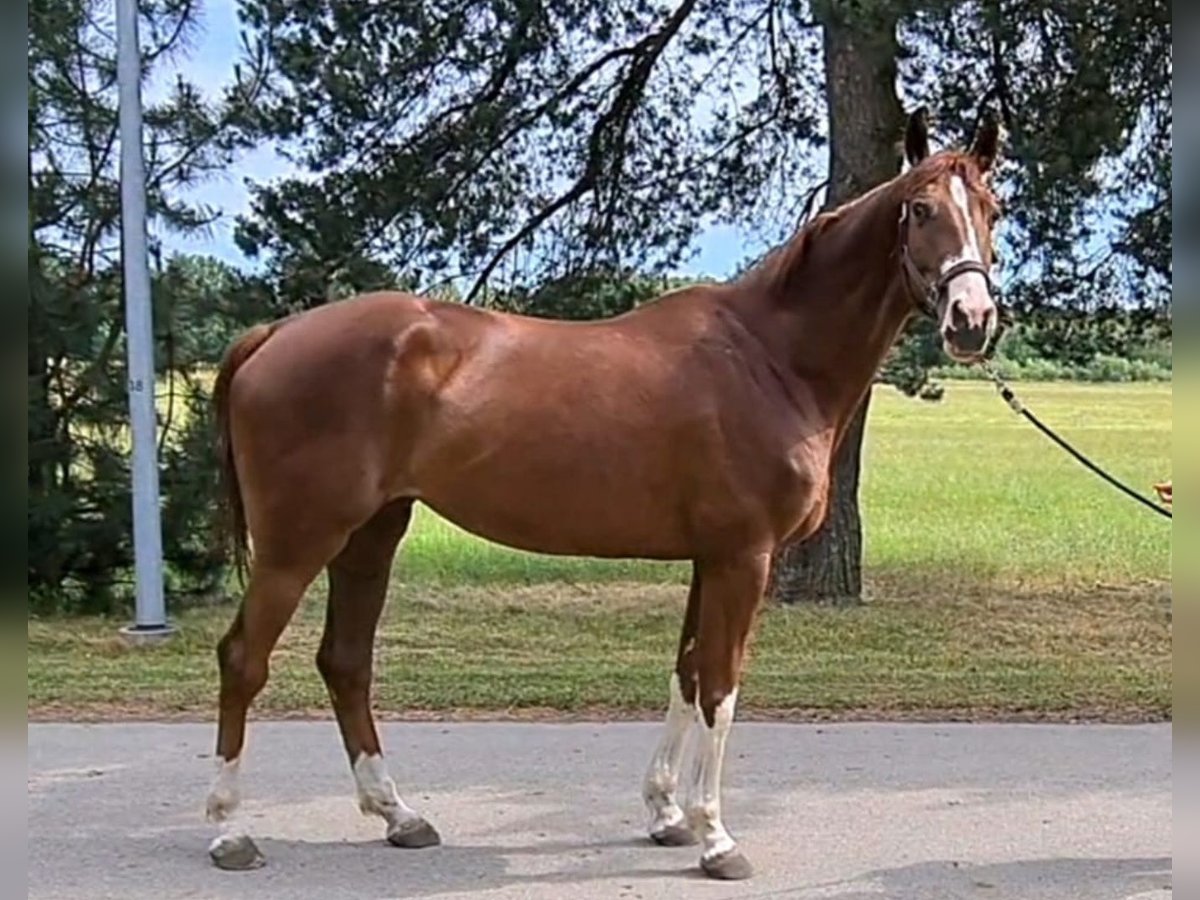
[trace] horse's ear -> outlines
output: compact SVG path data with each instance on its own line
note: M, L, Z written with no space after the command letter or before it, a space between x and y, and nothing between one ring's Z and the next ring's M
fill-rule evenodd
M929 155L928 124L927 109L923 106L912 112L908 118L905 135L905 154L910 165L916 165Z
M992 169L999 155L1001 135L999 120L989 111L984 113L973 139L970 151L982 172L987 173Z

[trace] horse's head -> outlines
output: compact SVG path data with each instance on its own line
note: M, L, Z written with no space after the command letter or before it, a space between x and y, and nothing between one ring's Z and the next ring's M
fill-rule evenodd
M947 151L930 156L925 113L920 109L909 117L905 140L905 154L912 168L901 181L906 190L900 211L900 244L905 266L922 311L936 320L946 354L959 362L974 362L982 358L996 333L999 312L989 275L995 259L992 238L999 207L988 183L999 150L999 126L990 117L981 124L967 153Z

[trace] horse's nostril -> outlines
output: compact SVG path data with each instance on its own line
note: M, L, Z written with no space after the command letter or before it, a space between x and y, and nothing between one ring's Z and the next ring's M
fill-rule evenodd
M967 328L970 323L965 307L961 299L953 299L950 304L950 326L951 330L958 330Z

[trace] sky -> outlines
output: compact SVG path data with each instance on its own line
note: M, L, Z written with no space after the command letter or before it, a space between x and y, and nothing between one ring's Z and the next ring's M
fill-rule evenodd
M268 180L285 176L291 171L289 163L277 156L272 148L263 146L241 156L228 172L212 177L188 195L221 214L209 230L209 234L186 237L170 234L158 234L167 250L212 255L239 267L249 267L253 263L242 255L232 239L237 215L248 212L250 195L245 182ZM144 90L144 101L149 104L180 71L201 90L215 93L232 80L233 67L241 52L240 26L236 14L237 0L206 0L201 5L199 24L188 52L157 70ZM767 248L753 236L733 226L717 225L703 231L694 244L695 252L692 258L678 267L679 275L720 278L733 274L746 257L759 254Z

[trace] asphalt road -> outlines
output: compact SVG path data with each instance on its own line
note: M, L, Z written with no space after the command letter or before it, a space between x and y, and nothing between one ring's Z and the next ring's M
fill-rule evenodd
M405 851L385 844L381 820L360 816L334 723L252 723L244 768L245 810L268 865L250 872L223 872L211 866L205 849L214 832L202 816L212 772L212 726L187 724L31 725L28 731L29 898L249 898L322 898L475 897L561 900L737 897L854 900L1063 900L1162 900L1172 895L1171 726L943 725L802 725L738 723L730 739L725 781L726 822L757 870L753 879L735 884L699 877L696 848L660 848L644 839L639 783L659 730L657 724L390 724L383 727L385 747L404 798L439 827L442 847Z

